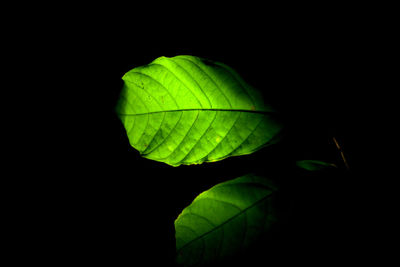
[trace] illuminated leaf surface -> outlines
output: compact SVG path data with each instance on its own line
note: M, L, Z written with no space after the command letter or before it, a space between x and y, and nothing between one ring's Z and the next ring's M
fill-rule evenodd
M124 85L117 108L117 112L126 130L131 145L140 152L142 156L154 160L164 162L173 166L184 164L197 164L215 161L228 157L249 154L276 141L281 128L279 123L275 119L276 112L264 103L260 93L249 85L233 70L224 64L192 56L177 56L172 58L162 57L158 58L150 64L132 69L123 76Z
M276 190L274 186L265 178L253 175L247 175L217 185L197 196L193 202L181 212L175 222L177 261L185 266L189 266L222 260L244 249L256 241L258 237L267 230L276 219L273 212L271 197Z

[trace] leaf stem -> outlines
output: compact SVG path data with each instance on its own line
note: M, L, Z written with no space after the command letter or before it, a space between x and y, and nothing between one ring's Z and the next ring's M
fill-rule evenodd
M336 138L334 137L333 136L333 140L336 146L340 153L342 159L346 168L346 170L349 170L350 168L347 161L345 156L343 150L339 144Z

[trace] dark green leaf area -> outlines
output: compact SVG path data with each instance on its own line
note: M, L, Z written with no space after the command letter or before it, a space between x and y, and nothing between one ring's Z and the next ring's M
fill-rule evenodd
M299 167L308 171L320 171L332 168L336 168L336 165L332 163L327 162L318 160L300 160L302 161L297 161L296 164Z
M216 262L227 259L239 252L243 251L255 242L265 233L276 220L272 205L272 197L276 188L265 178L253 175L247 175L227 182L221 183L202 193L187 207L185 208L175 221L177 262L186 266L202 265Z

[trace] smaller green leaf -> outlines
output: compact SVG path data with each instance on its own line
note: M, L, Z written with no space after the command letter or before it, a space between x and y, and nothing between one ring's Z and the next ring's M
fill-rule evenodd
M272 205L272 197L276 189L267 178L250 174L217 185L197 196L195 200L187 207L181 213L175 221L176 242L177 256L177 262L186 266L202 266L203 264L216 263L243 251L251 245L270 228L276 219Z
M317 160L302 160L296 162L296 165L301 168L310 171L320 171L329 168L333 168L331 167L337 168L337 166L335 164Z

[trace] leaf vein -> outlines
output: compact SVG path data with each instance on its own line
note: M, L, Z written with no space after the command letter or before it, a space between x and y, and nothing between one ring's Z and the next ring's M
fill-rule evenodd
M127 136L129 136L131 131L132 131L135 125L136 117L134 117L134 121L133 121L131 126L129 130L127 128L126 130ZM135 110L134 106L124 94L121 94L121 98L122 98L126 99L126 103L130 106L131 106L133 110Z
M221 227L230 222L247 211L248 210L256 206L262 202L266 200L272 196L273 195L272 193L262 198L254 203L248 207L242 210L237 214L236 214L224 222L207 232L193 239L187 243L182 246L178 251L178 252L184 248L188 246L196 241L200 239Z
M175 60L174 61L172 57L170 60L176 63L176 65L185 71L193 80L198 86L200 90L206 98L209 103L210 107L212 107L212 103L208 96L203 89L199 82L194 78L192 74L191 74Z
M165 121L166 113L164 113L163 116L163 118L156 132L152 137L150 141L148 141L148 145L144 151L141 153L146 154L146 152L150 147L154 140L154 139L161 129L164 122Z
M204 157L207 157L213 152L222 144L225 139L230 133L233 128L234 128L236 123L241 115L241 113L239 113L239 114L230 128L224 136L216 146L209 152L207 156Z
M178 125L181 120L183 113L182 111L180 114L180 116L178 120L175 124L174 126L162 142L161 142L156 146L149 151L144 154L144 156L148 155L158 148L169 138L171 134L175 129L177 125Z
M262 117L259 122L257 124L253 130L252 128L252 130L247 137L242 140L236 147L232 149L230 153L227 155L232 155L234 152L235 151L247 140L249 139L249 138L255 131L259 126L262 120Z
M139 88L142 88L142 90L152 98L154 99L154 100L160 107L161 108L162 106L156 98L151 95L148 91L144 89L144 87L141 87L136 83L132 81L129 81L129 83L131 83L135 85ZM165 117L165 113L163 119L163 120L155 133L152 137L150 141L147 143L149 143L148 146L150 146L150 144L153 140L155 136L159 131L160 127L164 120ZM137 94L135 90L132 89L131 92L135 93L142 102L146 109L149 110L145 102L140 98L139 94ZM145 129L147 129L147 126L149 122L149 115L148 118L147 123ZM138 140L137 145L139 142ZM145 151L147 149L146 147Z
M143 131L138 139L134 144L139 144L146 131L147 127L149 123L149 114L147 117L146 126L145 126ZM147 111L148 109L148 108L145 103L143 99L140 97L141 96L134 91L136 90L130 90L130 92L137 95L138 99L142 102L144 107L145 107ZM129 134L132 129L133 129L133 124L132 127L129 132ZM136 83L135 85L137 86Z
M184 161L189 155L193 150L200 142L208 131L210 127L214 122L217 116L217 112L214 113L215 115L213 119L207 127L207 128L203 133L199 139L196 143L185 156L181 161L181 162L185 162Z
M211 200L225 204L229 205L239 210L239 211L243 211L242 210L240 207L233 203L226 201L214 198L210 196L206 196L203 200L209 199L210 200Z
M231 69L225 65L218 62L215 62L215 64L219 66L225 70L240 86L241 87L243 92L248 96L253 106L255 107L256 105L253 98L251 96L248 91L242 83L236 76L232 69Z
M204 108L202 109L194 108L192 109L184 109L166 110L154 111L146 113L126 114L120 113L117 115L124 116L135 116L151 114L155 113L170 112L190 111L217 111L236 112L243 112L261 114L269 114L274 113L276 112L262 111L249 110L239 109L210 109Z
M176 79L180 81L180 83L184 85L191 93L196 100L202 109L203 107L201 103L193 92L179 77L169 68L168 67L158 63L153 63L150 65L158 65L164 68L165 69L174 76L176 77Z
M187 137L189 133L198 119L200 112L197 112L197 114L196 118L193 123L192 123L190 127L185 134L183 138L180 142L171 153L167 156L161 159L166 159L172 155L182 144ZM175 162L177 163L181 162L179 161L180 162Z
M146 77L160 85L168 94L171 98L177 107L178 109L179 107L179 106L175 99L171 94L169 90L160 82L153 77L147 74L141 72L137 70L131 72L136 74L145 76ZM124 82L129 82L134 83L131 81L126 81ZM143 89L144 91L144 88Z
M193 216L201 218L208 222L212 227L213 227L217 226L206 217L202 215L196 213L190 212L187 213L183 214L182 213L181 217L188 216Z
M190 62L196 66L209 78L209 80L213 82L216 87L221 93L225 98L230 107L232 108L232 106L230 100L228 98L217 83L213 80L211 76L202 68L200 64L198 64L195 62L191 60L186 58L181 58Z

